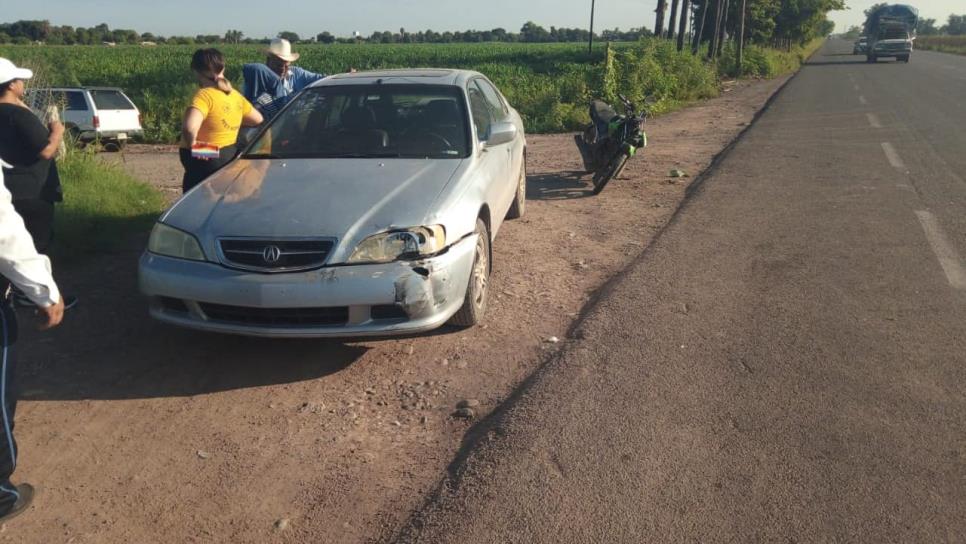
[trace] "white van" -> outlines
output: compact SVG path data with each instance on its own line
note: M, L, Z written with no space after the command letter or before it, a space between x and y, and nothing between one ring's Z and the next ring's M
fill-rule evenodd
M121 146L131 137L143 134L140 112L134 104L119 88L101 87L53 87L27 90L26 102L40 116L51 106L56 107L69 134L78 141L85 142L100 141Z

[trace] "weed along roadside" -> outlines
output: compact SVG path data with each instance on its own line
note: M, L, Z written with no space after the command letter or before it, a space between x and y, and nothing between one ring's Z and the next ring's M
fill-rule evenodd
M55 256L71 260L89 259L98 253L118 251L123 247L132 243L132 236L143 235L149 230L165 206L165 199L158 189L133 177L118 166L99 160L91 150L80 150L68 147L66 153L58 161L64 192L64 201L57 213L55 227L57 242L54 249Z

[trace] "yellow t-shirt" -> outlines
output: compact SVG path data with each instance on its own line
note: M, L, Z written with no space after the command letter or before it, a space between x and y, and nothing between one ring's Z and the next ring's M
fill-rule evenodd
M190 106L200 111L204 117L202 124L197 135L197 141L211 144L220 147L225 147L235 144L244 116L252 111L253 107L247 99L235 89L226 93L217 88L207 87L199 90L195 95Z

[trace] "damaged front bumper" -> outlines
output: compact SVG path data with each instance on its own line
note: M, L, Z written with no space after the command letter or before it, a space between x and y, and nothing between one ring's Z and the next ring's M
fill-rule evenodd
M263 274L230 269L215 263L180 260L146 253L141 258L139 270L140 289L150 300L150 314L161 322L204 331L267 337L344 337L408 335L440 328L463 304L473 264L476 245L476 234L454 244L443 253L423 260L382 264L328 267L312 271L282 274Z

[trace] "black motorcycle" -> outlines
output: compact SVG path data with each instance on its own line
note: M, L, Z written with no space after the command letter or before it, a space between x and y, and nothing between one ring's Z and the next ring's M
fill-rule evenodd
M612 106L600 100L592 100L590 106L591 123L582 134L575 136L577 146L580 151L586 172L593 172L593 194L598 195L610 180L620 175L628 160L648 144L644 128L647 117L646 109L638 114L636 106L624 96L618 95L626 110L626 115L619 115Z

